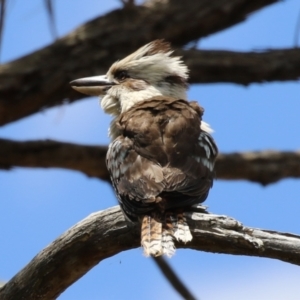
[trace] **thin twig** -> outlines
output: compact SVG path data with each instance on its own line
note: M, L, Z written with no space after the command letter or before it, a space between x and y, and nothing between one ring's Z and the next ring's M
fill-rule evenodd
M58 36L56 26L54 10L53 5L53 0L44 0L45 6L46 6L46 10L48 15L50 27L51 33L54 39L56 40Z
M184 284L177 275L171 267L166 261L164 257L160 256L158 257L154 257L153 259L163 274L172 286L183 298L183 299L190 300L196 300L196 299Z
M300 32L300 11L299 11L297 20L295 29L294 40L294 46L295 48L299 47L298 43Z
M5 20L6 6L7 3L6 0L0 0L0 55L1 53L3 37L4 25Z

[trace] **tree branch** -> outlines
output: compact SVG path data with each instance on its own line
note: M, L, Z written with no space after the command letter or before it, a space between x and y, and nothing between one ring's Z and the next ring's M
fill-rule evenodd
M138 247L140 243L139 228L126 222L119 206L103 211L97 212L89 216L71 228L39 253L29 264L9 281L0 291L1 300L26 299L55 299L69 286L81 277L102 260L123 251ZM216 253L223 253L239 255L246 255L272 258L300 265L300 236L246 227L239 222L229 217L203 213L190 212L186 213L193 236L193 241L185 245L177 244L177 248L187 248Z
M216 176L218 179L235 180L247 180L265 185L273 183L285 178L300 178L300 152L285 152L266 150L268 151L245 152L241 153L219 154L216 165Z
M164 38L178 47L198 38L203 37L231 26L245 20L249 14L279 0L206 0L198 1L188 0L184 1L170 0L163 1L150 1L146 6L132 6L114 11L87 23L65 37L58 40L51 45L24 57L4 65L0 66L0 126L19 119L47 108L61 104L67 101L72 102L84 97L69 87L68 82L74 79L95 74L104 74L112 63L135 50L140 46L156 38Z
M205 83L226 82L247 85L251 83L258 83L274 81L298 80L300 77L300 47L293 49L268 50L257 52L247 52L249 53L227 51L193 50L182 51L180 52L190 69L190 83Z
M157 257L153 257L154 262L155 262L162 273L175 290L181 295L183 299L188 300L197 300L183 283L178 276L170 266L167 262L164 257L160 256Z
M47 168L52 167L68 169L79 171L90 177L95 177L106 181L110 181L105 160L107 150L107 146L94 146L80 145L50 140L19 142L4 139L0 139L0 169L4 169L8 170L14 167L38 167Z
M19 142L5 139L0 139L0 169L10 169L14 167L38 167L45 168L54 167L75 170L79 171L91 177L95 177L106 181L110 181L105 162L105 158L107 150L107 146L91 146L60 142L48 140ZM217 159L216 168L217 179L236 180L241 179L259 183L265 185L276 182L282 179L291 177L300 178L300 152L259 151L261 152L250 152L226 154L220 154Z

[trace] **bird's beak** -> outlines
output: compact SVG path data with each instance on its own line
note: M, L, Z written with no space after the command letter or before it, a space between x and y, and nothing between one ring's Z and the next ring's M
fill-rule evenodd
M71 87L76 90L84 94L96 96L106 95L105 94L115 83L109 81L106 75L102 75L104 76L96 76L83 78L74 80L70 82Z

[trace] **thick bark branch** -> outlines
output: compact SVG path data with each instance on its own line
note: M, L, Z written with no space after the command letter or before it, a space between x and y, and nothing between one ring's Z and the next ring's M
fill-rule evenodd
M107 148L106 146L89 146L66 143L49 140L20 142L4 139L0 139L0 169L9 169L15 167L40 167L44 168L53 167L62 168L80 171L88 176L95 177L104 180L109 181L109 175L106 168L105 159ZM276 182L281 179L292 177L296 178L300 178L300 152L259 151L261 152L252 152L225 154L219 154L216 165L216 174L218 179L235 180L241 179L256 182L265 185Z
M9 281L0 291L0 298L4 300L25 299L55 299L69 286L81 277L100 261L123 251L138 247L140 243L139 228L126 222L119 207L114 207L107 210L94 213L71 228L43 250L22 270ZM239 222L229 217L203 213L187 212L188 221L193 235L193 241L185 245L177 244L177 248L190 248L208 252L255 256L272 258L300 265L300 236L246 227Z
M267 185L278 181L285 178L300 178L300 152L283 152L267 150L267 151L246 152L242 153L220 154L217 159L216 168L216 177L220 179L233 180L239 180L241 179L259 183L263 185Z
M190 83L205 83L226 82L247 85L251 83L258 83L274 81L298 80L300 77L300 47L293 49L269 50L264 51L244 53L243 52L191 50L183 51L181 53L185 61L190 68Z
M18 142L4 139L0 139L0 169L9 169L16 166L23 167L40 167L44 168L55 167L80 171L91 177L96 177L103 180L109 181L109 175L106 167L105 158L107 150L107 146L96 146L78 145L70 143L60 142L49 140L36 141Z
M95 74L104 74L112 62L125 56L143 44L157 38L164 38L178 47L191 41L218 31L243 21L250 13L273 3L279 2L279 0L206 0L198 1L188 0L184 1L170 0L165 0L149 6L135 6L114 11L106 15L91 21L80 27L72 33L49 46L10 63L0 66L0 126L42 110L46 108L61 104L67 100L71 102L83 97L69 87L68 82L73 79Z

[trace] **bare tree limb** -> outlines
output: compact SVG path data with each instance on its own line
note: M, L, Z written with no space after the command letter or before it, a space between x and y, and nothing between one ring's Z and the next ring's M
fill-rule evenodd
M298 80L300 77L300 48L292 49L268 50L257 52L243 52L199 50L189 50L180 52L191 71L190 77L190 83L205 83L226 82L247 85L251 83L258 83L276 81Z
M242 153L220 154L217 159L216 168L216 177L220 179L233 180L237 180L241 179L259 183L265 186L271 183L274 183L285 178L300 178L300 151L290 152L284 152L267 150L267 151L246 152Z
M138 247L140 243L139 228L126 222L119 207L114 207L107 210L94 213L71 228L39 253L29 264L0 289L0 298L4 300L25 299L42 299L47 300L56 298L69 286L81 277L100 261L123 251ZM193 241L185 245L177 244L177 248L190 248L201 251L273 258L298 265L300 265L300 236L246 227L239 222L229 217L203 213L187 212L188 222L193 234Z
M0 169L9 169L16 166L23 167L40 167L44 168L55 167L80 171L88 176L98 178L106 181L110 181L108 172L106 166L105 159L107 150L107 146L96 146L78 145L70 143L60 142L49 140L36 141L18 142L4 139L0 139Z
M80 171L88 176L98 178L106 181L110 181L105 162L105 158L107 150L107 146L94 146L80 145L49 140L19 142L5 139L0 139L0 169L9 169L15 167L39 167L44 168L53 167L62 168ZM300 152L259 151L257 152L250 152L226 154L219 154L216 165L216 174L218 179L235 180L248 180L265 185L276 182L282 179L291 177L296 178L300 178Z
M0 66L0 126L19 119L49 107L61 104L66 101L71 102L83 97L69 87L68 82L74 79L89 75L105 73L112 62L123 57L142 45L156 38L164 38L178 47L184 45L189 42L221 30L243 21L251 13L280 0L207 0L197 1L189 0L183 1L171 0L163 1L150 1L147 6L132 6L114 11L87 23L65 37L58 40L51 45L24 57L4 65Z

